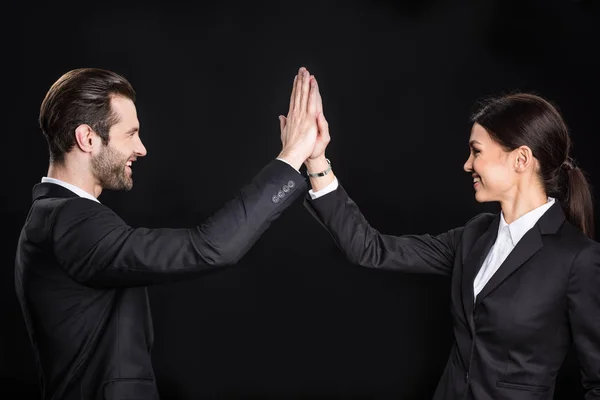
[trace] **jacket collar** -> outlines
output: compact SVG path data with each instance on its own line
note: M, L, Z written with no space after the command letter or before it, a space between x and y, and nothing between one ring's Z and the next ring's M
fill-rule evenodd
M47 183L43 182L35 185L32 190L32 195L33 201L43 198L64 198L79 197L77 194L62 186L52 183Z
M521 239L505 260L501 266L484 287L477 297L477 305L506 279L523 265L543 247L543 236L556 234L565 220L565 215L558 200L543 214L537 222ZM472 326L472 315L474 307L474 295L473 282L486 257L497 238L500 219L500 213L498 213L484 232L474 244L466 258L463 267L462 291L463 307L470 325Z

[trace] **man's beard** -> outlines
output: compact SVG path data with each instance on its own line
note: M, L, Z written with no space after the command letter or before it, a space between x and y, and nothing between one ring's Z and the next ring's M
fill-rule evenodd
M132 189L133 185L133 180L126 170L126 165L128 158L107 145L103 147L98 155L93 157L91 161L92 171L95 177L99 182L102 188L112 190L123 190L127 191Z

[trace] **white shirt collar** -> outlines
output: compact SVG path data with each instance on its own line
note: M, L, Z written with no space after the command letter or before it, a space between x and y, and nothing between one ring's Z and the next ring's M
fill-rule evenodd
M41 182L46 183L51 183L56 184L62 186L78 195L78 196L90 199L99 203L98 199L82 189L76 186L61 180L53 178L47 177L43 177Z
M525 214L510 224L507 224L501 211L500 220L498 231L499 233L507 225L514 246L520 241L520 240L537 222L548 209L555 203L555 199L551 197L548 197L548 201L544 204Z

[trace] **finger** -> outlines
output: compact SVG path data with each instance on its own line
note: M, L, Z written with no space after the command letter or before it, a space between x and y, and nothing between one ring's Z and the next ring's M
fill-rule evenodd
M301 91L303 78L305 69L304 67L300 67L298 71L297 80L296 78L295 84L294 99L293 97L294 104L292 108L292 110L298 110L300 106Z
M279 117L280 125L280 130L282 133L284 129L286 124L286 118L284 116L280 115Z
M318 85L315 77L311 75L310 82L310 92L308 102L308 112L311 114L316 115L316 114L318 110Z
M329 129L327 120L325 118L323 113L319 113L317 117L317 124L319 133L322 137L324 140L329 141L330 136L329 135Z
M294 108L295 100L296 89L298 81L298 76L297 74L294 78L293 87L292 92L290 98L289 110L288 114L292 112Z
M322 98L321 96L319 87L317 81L317 113L323 113L323 109Z
M309 93L310 89L310 76L307 70L305 68L302 73L302 79L300 89L301 87L300 94L299 103L300 111L307 111Z

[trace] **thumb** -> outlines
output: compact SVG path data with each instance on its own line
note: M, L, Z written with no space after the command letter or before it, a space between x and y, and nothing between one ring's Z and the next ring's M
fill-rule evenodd
M279 115L280 127L280 129L282 132L286 125L286 117L282 116L284 115Z
M317 117L317 123L318 129L320 134L326 137L330 136L329 135L328 123L324 116L325 115L321 112L320 112Z

